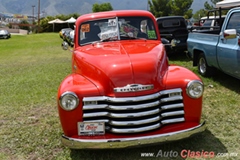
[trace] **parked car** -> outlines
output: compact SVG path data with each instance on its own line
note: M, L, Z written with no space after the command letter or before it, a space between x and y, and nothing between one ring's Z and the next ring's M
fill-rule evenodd
M62 139L62 143L68 147L77 149L118 148L122 148L177 140L185 138L205 130L206 125L201 119L202 106L203 84L202 80L194 73L186 68L174 65L170 65L158 29L155 17L149 11L137 10L129 10L121 11L116 11L100 12L81 15L76 22L74 45L72 51L72 72L63 80L58 89L57 102L59 116L63 132ZM62 47L68 50L68 43L63 41Z
M7 31L9 30L6 30L0 29L0 38L5 39L11 38L11 34Z
M73 29L69 28L63 28L65 29L61 29L61 31L59 33L60 38L64 39L62 40L68 43L68 45L72 47L73 45L74 37L74 33L75 31Z
M158 27L161 37L166 39L169 41L168 50L168 54L175 53L177 53L187 51L187 46L188 30L187 26L186 21L183 16L166 16L164 17L160 17L156 18L157 24L158 22ZM170 46L170 50L169 48Z
M64 33L64 37L63 40L65 40L68 44L69 46L73 47L74 43L74 38L75 30L69 30Z
M64 39L63 38L65 37L63 37L65 33L65 32L73 30L72 28L64 28L60 30L59 33L60 38Z

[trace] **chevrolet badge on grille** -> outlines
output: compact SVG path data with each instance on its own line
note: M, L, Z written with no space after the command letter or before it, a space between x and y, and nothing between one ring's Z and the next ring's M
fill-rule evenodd
M153 84L149 85L135 84L128 84L127 86L114 88L114 92L134 92L141 91L150 90L154 88L154 85Z

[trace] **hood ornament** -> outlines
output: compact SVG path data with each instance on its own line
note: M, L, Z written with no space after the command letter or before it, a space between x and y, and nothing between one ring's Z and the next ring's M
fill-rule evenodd
M136 92L141 91L150 90L154 88L154 85L152 84L148 85L136 84L129 84L123 87L120 87L114 88L114 92Z

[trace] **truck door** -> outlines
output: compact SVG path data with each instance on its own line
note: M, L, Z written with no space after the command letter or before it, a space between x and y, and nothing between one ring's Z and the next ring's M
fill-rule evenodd
M238 9L238 12L234 12L228 16L229 18L228 22L223 25L222 31L226 29L236 29L238 34L237 33L237 37L232 39L225 39L223 35L223 32L220 36L219 43L217 49L217 56L219 67L222 71L233 76L237 78L240 78L240 46L238 43L239 36L240 32L240 13Z

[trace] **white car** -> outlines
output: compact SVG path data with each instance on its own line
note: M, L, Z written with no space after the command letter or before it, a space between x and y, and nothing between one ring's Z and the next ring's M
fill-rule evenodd
M0 30L0 38L6 39L11 38L11 34L7 31L9 30Z

